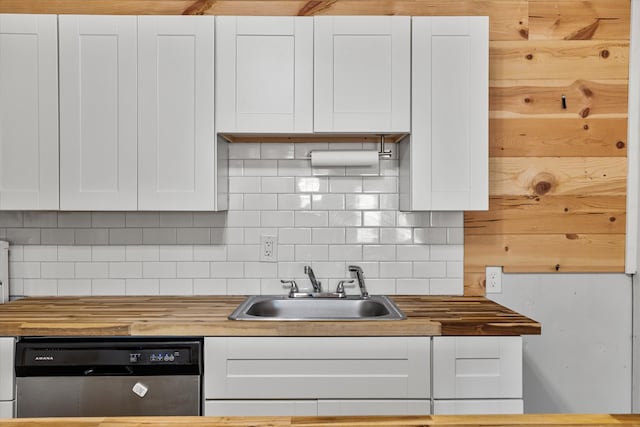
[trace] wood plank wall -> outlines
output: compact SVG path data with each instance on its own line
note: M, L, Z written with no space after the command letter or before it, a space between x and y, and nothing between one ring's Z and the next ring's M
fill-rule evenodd
M0 0L0 12L13 13L274 15L313 15L317 14L354 15L489 15L490 21L490 210L485 212L466 212L465 217L465 295L484 295L484 269L486 265L503 265L505 272L624 272L628 58L630 14L630 0L241 0ZM565 96L566 108L561 105Z

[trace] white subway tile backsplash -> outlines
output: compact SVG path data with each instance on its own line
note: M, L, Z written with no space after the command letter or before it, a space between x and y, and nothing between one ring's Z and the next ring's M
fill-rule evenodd
M295 227L325 227L329 225L328 212L324 211L295 211Z
M58 246L49 246L43 245L41 246L24 246L22 252L24 261L58 261Z
M378 168L312 168L307 157L312 149L378 149L376 144L282 143L229 143L229 212L0 212L0 237L10 241L11 295L161 295L287 294L279 279L296 279L302 288L310 286L303 269L305 265L312 265L325 290L334 290L339 280L352 278L346 267L351 264L363 266L369 292L373 294L459 294L463 291L464 223L463 212L399 212L398 178L399 172L396 147L393 160L382 160ZM262 262L259 256L262 235L272 235L278 238L277 262ZM347 293L358 294L357 288L351 287Z
M239 143L233 144L228 144L228 151L229 159L260 159L260 143Z
M446 279L434 278L430 280L430 293L433 295L462 295L464 290L463 282L463 278L452 279L448 278Z
M126 279L126 287L125 291L126 295L160 295L160 290L159 279Z
M226 295L227 287L226 279L193 279L193 295Z
M143 278L176 278L177 276L176 270L177 272L176 262L166 262L168 261L160 262L155 261L151 262L143 262L142 264ZM208 277L209 270L208 263L204 263L206 268L206 277Z
M329 227L358 227L362 225L362 213L359 211L329 211Z
M397 259L401 261L425 261L429 260L429 256L430 250L429 246L423 245L398 245L396 255Z
M334 261L340 261L338 260L347 261L362 261L362 245L329 245L329 260ZM317 257L312 259L317 260Z
M277 160L244 160L243 165L243 175L246 176L256 177L273 176L277 176Z
M313 244L345 244L345 228L312 228L312 240Z
M463 245L432 245L431 248L431 259L438 261L459 261L463 260L464 254L464 249Z
M381 278L412 278L412 266L411 262L380 262L379 268L381 269L379 274Z
M295 260L298 261L311 263L313 261L325 261L329 259L329 249L328 245L322 245L314 244L312 245L295 245Z
M57 279L62 278L75 278L75 264L72 262L42 262L41 265L41 278L53 278Z
M261 150L260 154L262 159L293 159L295 155L294 143L262 143L261 146Z
M193 261L227 261L227 246L223 245L212 245L210 246L193 246Z
M384 244L409 244L413 242L412 229L410 228L380 228L380 242Z
M261 182L262 193L293 193L295 188L295 181L294 177L262 177Z
M62 279L57 281L57 296L88 296L92 295L91 280L87 279Z
M122 278L126 279L135 278L142 278L142 262L109 262L109 278Z
M159 295L193 295L193 279L188 279L183 278L179 279L159 279Z
M227 295L259 295L261 286L260 279L227 279Z
M126 291L126 283L125 279L93 279L91 285L92 295L100 296L119 295L125 295Z
M50 279L24 279L23 286L23 295L35 297L36 296L57 296L58 289L57 288L57 281Z
M324 193L328 192L328 178L324 177L312 177L295 177L295 191L299 193Z
M79 262L75 264L75 277L77 278L96 279L109 278L109 264L106 262Z
M177 262L177 278L208 278L210 270L209 267L209 262Z
M262 211L260 214L260 222L262 227L293 227L295 223L294 218L294 211L287 211L282 210L278 211Z
M346 228L346 244L375 244L379 243L380 239L380 234L378 228Z
M58 261L91 261L92 253L92 248L87 246L61 246L58 250Z
M247 210L253 210L272 211L278 208L277 198L277 194L244 194L244 203L243 208Z
M92 246L92 261L125 261L127 252L131 248L136 248L133 246ZM148 247L149 249L153 249L153 247ZM156 249L156 254L157 252L157 246Z
M371 210L379 208L379 196L376 194L345 194L346 209L351 210Z
M428 295L431 293L430 288L430 279L398 279L396 285L396 290L398 294L423 295Z

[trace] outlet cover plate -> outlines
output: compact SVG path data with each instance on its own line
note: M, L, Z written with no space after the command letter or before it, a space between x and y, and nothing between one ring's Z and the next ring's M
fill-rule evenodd
M264 262L277 262L277 236L273 235L261 235L260 260Z
M501 284L502 276L502 266L486 266L486 277L485 275L486 283L486 293L502 293L502 282Z

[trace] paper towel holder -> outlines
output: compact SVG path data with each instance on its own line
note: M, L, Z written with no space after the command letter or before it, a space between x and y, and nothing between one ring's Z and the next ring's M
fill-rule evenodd
M379 134L380 140L380 146L378 153L378 157L382 159L388 159L392 157L392 153L391 149L387 150L385 144L385 137L388 135L383 134ZM311 160L311 158L310 153L303 159L310 160Z

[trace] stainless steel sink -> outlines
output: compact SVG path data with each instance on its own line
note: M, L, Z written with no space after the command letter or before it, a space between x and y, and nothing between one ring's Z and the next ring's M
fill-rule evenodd
M372 296L367 299L363 299L359 296L349 296L345 298L290 298L286 296L274 295L250 296L229 316L229 320L256 320L289 321L295 320L302 321L308 320L312 321L323 320L327 321L336 320L342 321L371 320L401 320L407 318L387 296Z

